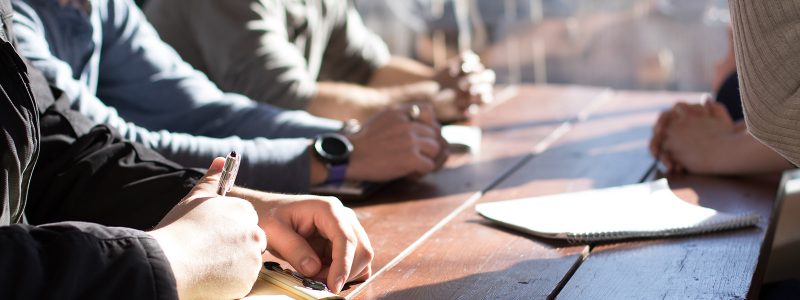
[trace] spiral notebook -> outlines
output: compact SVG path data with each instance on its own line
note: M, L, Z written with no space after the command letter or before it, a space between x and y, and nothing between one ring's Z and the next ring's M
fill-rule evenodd
M476 209L479 214L504 226L530 234L547 238L564 239L573 242L586 242L609 241L634 238L644 238L699 234L756 225L760 217L757 213L734 214L726 213L688 203L678 198L670 189L665 178L655 181L612 188L496 202L476 205Z

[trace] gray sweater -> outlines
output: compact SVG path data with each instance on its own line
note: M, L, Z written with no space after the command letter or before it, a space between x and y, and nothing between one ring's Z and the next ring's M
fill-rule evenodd
M730 5L735 38L735 48L745 117L750 133L759 140L776 151L796 165L800 165L800 0L763 1L755 0L730 0Z
M145 13L162 38L176 49L186 61L205 73L225 91L243 94L255 100L288 109L304 109L315 94L316 81L332 81L365 84L371 77L373 72L387 62L390 56L386 46L382 40L367 29L350 1L346 0L299 1L293 0L150 0L145 8Z

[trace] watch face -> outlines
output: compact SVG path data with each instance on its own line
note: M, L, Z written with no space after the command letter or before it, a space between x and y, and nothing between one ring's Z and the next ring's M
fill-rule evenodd
M339 134L332 134L324 134L319 136L315 142L314 148L319 156L329 163L334 164L340 164L346 162L348 159L353 147L347 138Z

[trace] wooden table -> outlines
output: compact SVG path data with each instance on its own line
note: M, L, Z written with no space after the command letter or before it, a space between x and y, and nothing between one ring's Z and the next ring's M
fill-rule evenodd
M659 112L680 99L697 100L701 95L660 92L633 92L574 86L524 86L507 90L509 96L486 108L471 122L484 130L480 155L462 155L451 157L444 170L416 181L394 182L363 203L351 203L370 236L376 255L373 265L374 276L366 282L350 286L342 295L357 299L524 299L557 298L572 299L750 298L757 296L774 226L775 196L778 184L777 176L750 178L723 178L687 176L669 178L672 188L684 200L728 212L758 211L763 216L757 227L741 230L698 236L625 242L602 245L572 244L527 236L495 226L475 213L474 206L478 203L630 184L653 178L653 160L646 149L652 126Z

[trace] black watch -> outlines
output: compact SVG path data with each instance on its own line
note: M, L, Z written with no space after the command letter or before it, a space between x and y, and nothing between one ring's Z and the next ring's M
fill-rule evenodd
M326 182L340 182L344 180L350 155L353 150L353 146L349 139L343 135L336 133L326 133L317 136L314 142L314 150L316 154L328 167L328 177Z

